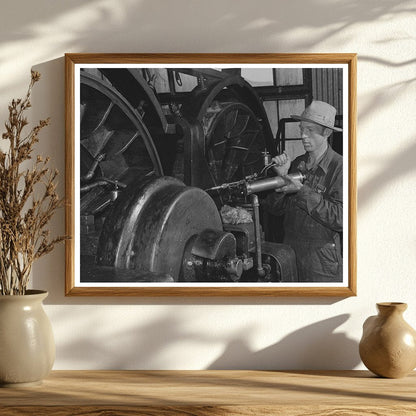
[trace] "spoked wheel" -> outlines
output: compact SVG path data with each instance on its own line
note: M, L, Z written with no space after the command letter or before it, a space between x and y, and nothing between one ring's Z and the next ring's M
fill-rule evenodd
M81 128L80 135L81 143L80 147L81 159L80 173L81 179L81 214L90 214L94 215L104 210L124 187L129 184L153 173L161 176L162 170L158 155L151 136L140 115L109 82L86 72L81 72Z
M83 262L94 262L97 254L97 246L103 223L114 202L127 186L139 182L145 178L155 175L159 176L163 174L158 155L151 136L138 111L120 94L104 76L100 77L81 70L80 87L81 100L80 105L80 209L81 231L81 251L83 258Z
M240 179L261 169L263 160L262 155L266 147L261 125L252 111L248 106L242 103L234 102L222 102L214 101L206 113L203 119L203 124L205 135L205 154L211 173L216 185Z

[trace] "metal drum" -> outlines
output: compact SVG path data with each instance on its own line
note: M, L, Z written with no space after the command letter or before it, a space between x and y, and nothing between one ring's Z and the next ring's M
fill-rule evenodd
M97 264L104 266L114 266L118 269L133 269L139 272L152 272L171 275L174 281L179 281L183 255L187 242L194 236L206 229L222 230L221 219L215 204L208 194L199 188L187 187L179 180L169 177L161 177L153 180L144 181L135 186L129 186L117 200L103 227L98 246Z

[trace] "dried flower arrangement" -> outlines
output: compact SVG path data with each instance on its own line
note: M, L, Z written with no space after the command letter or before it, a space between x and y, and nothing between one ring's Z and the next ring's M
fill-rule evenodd
M50 239L46 226L58 207L63 204L63 200L59 198L56 192L56 179L58 171L53 171L48 167L49 157L37 156L36 160L30 168L24 169L22 165L27 163L32 157L34 145L39 141L38 136L40 131L49 124L50 119L42 120L25 135L24 129L28 122L24 114L27 109L31 107L30 98L33 86L40 78L40 74L32 70L30 86L24 99L13 100L9 106L9 117L5 124L6 132L2 134L3 139L8 141L8 150L3 152L0 148L0 295L24 295L28 285L33 262L40 257L52 251L56 244L65 239L65 235Z

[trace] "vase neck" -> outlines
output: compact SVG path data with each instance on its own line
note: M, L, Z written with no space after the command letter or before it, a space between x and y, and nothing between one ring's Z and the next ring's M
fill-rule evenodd
M398 314L401 315L407 309L407 305L406 303L396 302L384 302L382 303L377 303L377 308L379 312L380 315L387 316L394 314Z

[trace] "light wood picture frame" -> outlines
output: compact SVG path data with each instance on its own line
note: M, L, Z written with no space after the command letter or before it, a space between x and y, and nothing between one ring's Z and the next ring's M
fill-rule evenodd
M325 296L344 297L356 295L356 54L71 54L65 55L66 109L66 232L71 238L66 241L66 296ZM296 199L287 187L300 185L288 177L275 176L276 165L269 164L275 156L285 151L292 161L307 150L299 132L299 123L308 124L313 116L302 112L313 101L323 101L336 108L335 126L328 140L341 161L340 189L337 195L339 226L325 225L338 240L329 246L342 250L336 259L329 259L329 267L338 266L339 279L298 280L301 255L283 237L285 216L271 218L263 203L274 196ZM309 183L305 172L302 193L308 188L322 204L334 198L325 186ZM317 207L305 203L301 209L316 220ZM324 136L328 129L325 121L318 129ZM328 165L321 172L327 173Z

